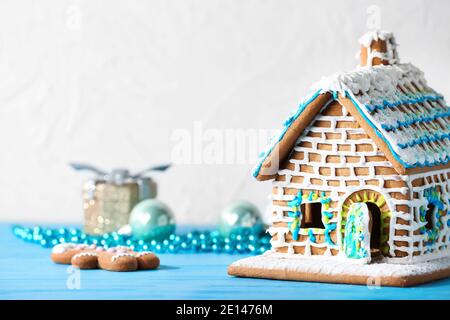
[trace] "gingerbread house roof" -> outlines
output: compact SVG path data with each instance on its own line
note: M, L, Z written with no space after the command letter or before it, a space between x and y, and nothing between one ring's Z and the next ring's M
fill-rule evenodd
M289 154L303 130L313 119L316 114L330 101L337 100L344 106L385 154L399 174L410 174L416 172L433 170L450 165L450 109L443 96L428 86L422 71L410 64L402 64L382 65L358 67L355 71L336 74L322 79L312 86L312 91L289 116L283 126L260 155L258 163L254 169L253 175L260 180L266 180L274 177L278 170L278 166ZM398 59L396 54L389 53L390 59Z

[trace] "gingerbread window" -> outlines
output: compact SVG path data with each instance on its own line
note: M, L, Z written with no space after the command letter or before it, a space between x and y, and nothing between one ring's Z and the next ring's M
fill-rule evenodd
M301 228L317 228L324 229L324 225L322 221L322 204L319 202L314 202L310 203L305 203L301 205L302 218L301 223Z
M435 215L437 209L435 205L431 203L429 203L428 206L428 208L425 215L425 220L427 224L425 226L426 230L430 230L433 229L433 215Z

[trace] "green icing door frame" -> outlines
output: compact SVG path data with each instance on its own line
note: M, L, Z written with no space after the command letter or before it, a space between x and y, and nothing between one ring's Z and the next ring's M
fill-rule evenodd
M378 207L380 211L380 222L381 226L380 237L380 249L381 253L385 256L389 256L389 235L391 219L392 214L390 209L383 195L376 191L368 189L365 189L354 192L347 197L342 206L341 217L341 233L343 241L344 243L345 239L345 228L347 220L348 213L350 208L352 204L357 203L372 203Z

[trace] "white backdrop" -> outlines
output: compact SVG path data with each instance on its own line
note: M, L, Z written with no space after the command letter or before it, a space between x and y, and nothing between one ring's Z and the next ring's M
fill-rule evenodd
M270 129L278 127L315 80L324 75L353 68L356 64L354 55L358 48L357 40L366 30L366 8L373 4L380 6L382 27L394 32L400 45L399 51L402 62L411 61L425 71L430 84L450 99L449 67L450 47L449 21L450 1L442 0L385 1L213 0L79 0L0 1L0 211L0 221L82 222L81 182L90 175L73 172L66 164L70 161L85 161L108 169L122 165L136 171L154 163L169 161L175 144L172 138L176 129L193 132L195 123L200 123L204 129ZM247 199L254 202L264 211L271 183L258 183L251 178L251 164L181 164L156 177L159 182L161 199L174 209L178 223L216 223L221 208L234 199Z

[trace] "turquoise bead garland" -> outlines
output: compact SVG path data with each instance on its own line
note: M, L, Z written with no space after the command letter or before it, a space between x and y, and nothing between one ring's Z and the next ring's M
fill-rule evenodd
M77 228L49 228L38 226L31 228L18 225L12 227L13 234L17 237L31 243L39 244L43 247L48 248L52 247L57 244L69 242L87 244L95 244L107 248L122 245L128 246L137 252L142 251L152 251L156 253L216 253L239 254L260 254L270 249L270 236L266 234L257 235L251 232L251 230L240 229L226 237L221 236L217 230L211 231L200 231L196 230L182 235L171 234L167 239L160 241L153 240L148 242L119 234L115 232L105 234L101 236L88 235Z

